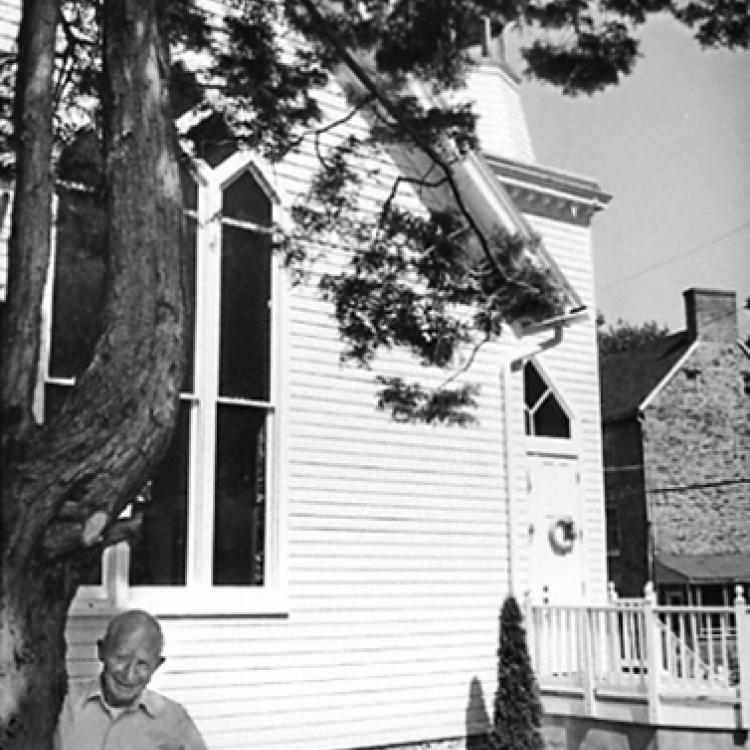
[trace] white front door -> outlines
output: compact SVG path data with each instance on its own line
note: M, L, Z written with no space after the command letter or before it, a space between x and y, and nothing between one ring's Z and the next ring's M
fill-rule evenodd
M529 552L531 595L534 603L565 604L581 604L584 600L585 594L581 504L579 493L579 478L577 457L527 454L528 479L529 537Z

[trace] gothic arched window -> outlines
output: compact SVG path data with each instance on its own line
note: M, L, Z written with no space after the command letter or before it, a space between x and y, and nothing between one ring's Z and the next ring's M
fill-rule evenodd
M562 404L536 365L531 361L527 361L524 366L523 374L524 382L524 418L526 435L538 437L571 438L571 420Z

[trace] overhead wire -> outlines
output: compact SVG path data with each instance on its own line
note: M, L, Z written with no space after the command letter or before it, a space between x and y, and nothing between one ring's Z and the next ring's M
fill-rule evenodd
M640 277L652 271L692 255L710 247L721 241L741 232L750 227L750 220L728 231L678 254L673 255L659 262L652 264L633 273L620 278L615 281L608 284L603 284L600 288L601 291L613 288L629 281Z

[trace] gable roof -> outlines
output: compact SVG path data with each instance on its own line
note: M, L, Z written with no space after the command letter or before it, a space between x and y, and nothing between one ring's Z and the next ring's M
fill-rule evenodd
M688 350L692 342L685 330L651 342L632 350L600 356L600 381L602 418L604 422L610 422L635 414L642 403L662 381Z

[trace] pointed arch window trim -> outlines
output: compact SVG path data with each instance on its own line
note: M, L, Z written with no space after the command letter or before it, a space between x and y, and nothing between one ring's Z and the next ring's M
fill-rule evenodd
M269 199L273 206L273 224L283 230L293 229L293 222L290 209L292 201L280 182L273 165L255 152L239 150L213 168L200 158L191 159L190 170L200 187L217 190L222 192L245 173L249 173ZM225 217L223 221L234 221ZM269 229L258 225L259 229Z
M521 371L523 396L524 429L527 440L542 441L555 441L568 442L575 439L575 420L572 411L541 365L536 358L532 357L525 360ZM535 418L544 406L552 403L565 419L563 429L558 431L568 434L553 434L549 431L540 430ZM531 404L527 401L527 368L532 368L531 370L537 378L542 388Z

